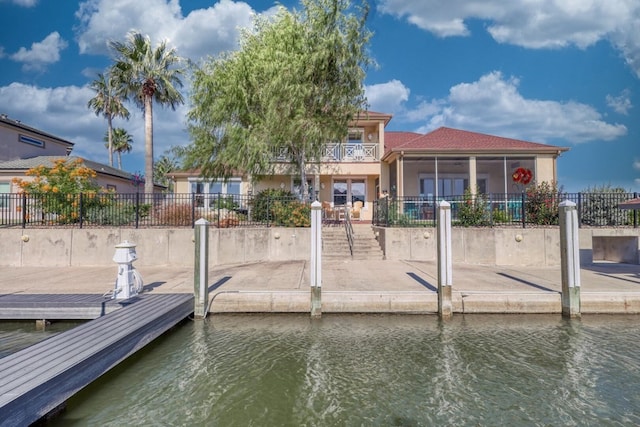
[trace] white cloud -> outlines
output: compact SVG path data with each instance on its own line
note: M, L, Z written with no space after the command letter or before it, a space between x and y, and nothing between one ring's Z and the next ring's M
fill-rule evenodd
M559 0L537 1L487 0L452 0L445 2L438 0L381 0L378 7L382 12L401 18L405 18L411 23L440 37L457 36L468 36L470 32L465 22L474 19L488 21L486 29L497 42L512 44L529 48L558 48L573 45L583 49L603 39L607 39L622 52L627 62L640 77L640 2L628 0Z
M640 171L640 159L635 158L633 164L633 168Z
M410 90L401 82L397 80L392 80L392 81L385 83L367 86L365 88L365 92L369 105L370 110L375 111L395 114L403 109L402 104L409 99Z
M518 91L519 80L514 78L505 79L500 72L492 72L471 83L461 83L452 87L447 98L421 102L417 109L405 112L399 120L416 124L419 132L427 132L441 126L446 126L541 142L552 140L562 140L575 143L603 140L613 140L626 134L627 130L624 125L607 123L603 119L602 115L591 106L576 102L560 102L548 100L526 99Z
M52 88L45 88L19 83L12 83L8 86L0 87L0 112L25 124L75 143L73 154L107 164L108 159L103 140L107 127L106 121L103 117L95 115L93 111L87 108L87 101L96 94L87 86L67 86ZM188 143L188 136L184 124L187 108L183 105L174 110L154 106L154 153L156 157L173 145L184 145ZM123 164L131 163L130 160L135 158L138 164L132 171L144 169L143 157L144 149L144 121L140 110L132 105L128 107L131 113L130 121L119 119L114 120L114 127L123 127L133 136L133 153L123 155Z
M39 70L50 64L60 61L60 51L66 48L68 44L60 35L58 32L53 32L40 42L34 42L29 49L22 47L15 53L9 56L12 60L23 63L24 70Z
M154 44L167 39L171 46L176 48L179 55L195 60L227 50L236 48L238 40L239 28L251 26L255 12L247 3L222 0L205 9L196 9L184 17L178 0L89 0L81 3L76 15L80 22L76 32L80 53L108 54L107 42L111 40L124 40L128 31L135 30L149 35Z
M9 2L22 7L31 7L35 6L38 2L38 0L0 0L0 3L4 2L9 1Z
M616 112L623 115L628 115L629 110L633 107L630 98L630 92L627 88L618 96L607 95L606 98L607 105L611 108Z

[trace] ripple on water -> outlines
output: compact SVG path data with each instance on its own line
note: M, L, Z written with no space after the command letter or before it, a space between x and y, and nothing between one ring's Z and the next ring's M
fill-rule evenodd
M458 316L444 324L434 316L326 316L315 322L304 316L215 316L204 322L187 323L166 335L72 401L68 411L57 421L80 420L87 425L120 425L124 424L249 426L388 425L640 425L640 375L638 317L631 316L584 317L581 321L566 321L557 316Z

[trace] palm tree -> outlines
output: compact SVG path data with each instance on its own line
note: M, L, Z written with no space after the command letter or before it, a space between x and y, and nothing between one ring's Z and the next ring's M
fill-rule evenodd
M101 114L107 119L108 125L108 142L107 147L109 155L109 165L113 166L112 122L113 117L121 117L128 120L130 115L129 110L122 104L123 98L118 94L117 89L111 76L100 73L97 79L92 82L90 86L97 94L87 102L87 107L93 110L97 116Z
M127 153L132 150L132 144L133 140L131 135L123 128L116 128L112 130L112 140L111 142L113 151L117 153L118 159L118 168L122 169L121 155L123 152ZM109 136L108 131L103 139L106 143L105 146L109 147Z
M166 186L169 192L173 191L173 184L168 175L170 172L175 171L180 168L179 162L175 159L163 153L157 160L154 165L154 178L158 183Z
M130 32L125 43L113 41L109 42L109 46L116 54L116 62L112 67L112 71L126 99L131 99L143 110L145 122L145 185L145 193L149 194L153 192L153 104L154 100L161 105L169 105L174 111L178 104L184 103L183 95L175 88L182 87L181 75L186 71L180 64L183 60L176 54L175 49L168 49L164 40L154 51L151 45L150 38L137 32Z

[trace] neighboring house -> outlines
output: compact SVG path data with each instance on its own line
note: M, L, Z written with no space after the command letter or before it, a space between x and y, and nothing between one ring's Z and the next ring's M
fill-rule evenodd
M32 179L25 174L27 170L41 165L52 167L55 159L74 159L78 158L70 155L75 144L71 142L23 124L2 114L0 118L0 194L15 193L19 190L18 186L11 181L15 178ZM122 193L134 193L142 190L143 186L135 186L133 174L90 160L82 159L85 166L94 170L97 174L96 181L99 186ZM155 186L160 190L165 189L161 186Z
M557 181L557 159L567 148L459 130L443 127L426 134L411 132L386 132L385 128L391 119L392 115L365 111L350 125L347 140L337 143L328 143L324 146L321 162L306 165L310 197L331 205L333 213L362 201L363 206L359 213L361 220L372 220L373 202L383 195L422 197L438 200L451 196L461 196L468 187L472 192L505 194L523 191L513 185L512 175L519 167L531 171L532 182ZM245 177L237 176L225 184L220 180L207 181L199 177L197 172L181 172L172 174L175 184L175 192L201 193L254 194L268 188L282 188L300 194L299 176L289 159L276 153L273 159L277 164L273 175L252 183Z

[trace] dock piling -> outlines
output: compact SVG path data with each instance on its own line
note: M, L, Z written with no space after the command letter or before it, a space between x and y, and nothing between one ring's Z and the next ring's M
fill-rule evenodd
M206 318L208 310L208 268L209 228L209 222L202 218L195 222L195 227L194 231L195 235L194 295L194 316L197 320Z
M437 219L437 245L438 279L438 313L441 318L446 319L451 318L453 313L452 300L452 260L451 237L451 207L449 203L445 201L438 202Z
M321 291L322 277L321 273L322 267L322 233L321 206L320 202L316 200L311 205L311 251L310 274L311 296L311 317L320 317L322 312L321 301Z
M566 317L575 318L581 317L580 298L580 284L581 286L578 226L577 209L575 203L565 200L559 204L560 242L562 294L561 293L562 309L562 315Z

